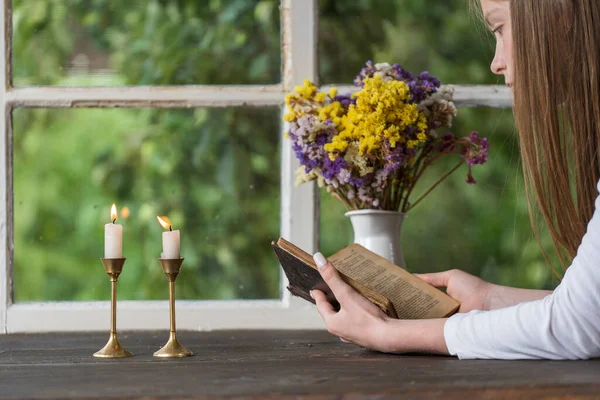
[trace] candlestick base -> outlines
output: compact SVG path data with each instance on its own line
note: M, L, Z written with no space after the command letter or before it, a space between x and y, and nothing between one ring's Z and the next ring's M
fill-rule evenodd
M133 356L133 354L119 344L116 334L112 333L111 334L107 343L102 349L93 354L94 357L103 358L124 358Z
M188 350L179 343L174 332L171 332L168 342L159 350L154 353L154 357L167 358L176 358L192 356L194 353Z

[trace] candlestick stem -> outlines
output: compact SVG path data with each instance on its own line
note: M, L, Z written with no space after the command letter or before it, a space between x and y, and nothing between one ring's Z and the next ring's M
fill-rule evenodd
M115 259L102 259L105 268L105 272L109 275L111 282L111 326L109 339L106 345L100 350L94 354L94 357L107 358L122 358L134 356L133 354L121 346L117 338L116 316L117 312L116 306L117 300L117 281L123 267L125 260L124 258L119 258Z
M179 273L183 260L182 258L178 259L158 259L169 282L169 299L170 321L170 332L168 341L162 348L154 353L155 357L171 358L172 357L186 357L194 354L181 345L178 341L176 335L175 293L175 281Z
M111 334L115 334L115 336L117 332L116 321L116 296L117 298L116 290L116 286L117 280L111 278Z
M175 333L176 331L176 326L175 305L175 285L174 280L173 280L169 282L170 298L170 332Z

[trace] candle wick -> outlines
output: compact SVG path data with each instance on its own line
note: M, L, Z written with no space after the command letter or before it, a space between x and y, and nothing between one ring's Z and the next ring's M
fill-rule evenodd
M117 219L113 219L112 223L115 224L116 220Z
M172 231L172 225L170 225L169 228L170 231Z

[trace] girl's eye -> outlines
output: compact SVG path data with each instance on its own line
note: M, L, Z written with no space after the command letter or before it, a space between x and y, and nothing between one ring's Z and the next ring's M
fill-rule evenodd
M500 26L496 28L491 32L495 35L497 34L501 36L502 36L502 30L503 26Z

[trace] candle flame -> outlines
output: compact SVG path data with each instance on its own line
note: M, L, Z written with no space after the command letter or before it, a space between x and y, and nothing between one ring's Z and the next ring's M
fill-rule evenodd
M111 209L111 220L114 224L117 221L118 217L117 211L116 204L113 203Z
M158 221L165 230L172 230L172 226L171 222L168 217L164 216L161 217L157 216L157 219Z

